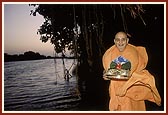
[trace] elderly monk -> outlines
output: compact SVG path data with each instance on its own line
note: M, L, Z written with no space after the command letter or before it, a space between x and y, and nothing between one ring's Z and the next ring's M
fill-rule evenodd
M124 32L118 32L115 36L114 41L115 45L114 45L107 50L103 56L102 60L104 69L105 69L105 73L111 68L112 68L117 71L119 71L122 67L128 70L129 70L129 76L125 77L129 79L122 79L115 77L117 76L111 75L114 77L109 78L108 79L107 74L104 74L103 77L106 80L110 80L109 91L110 99L109 106L109 110L112 111L145 111L146 109L144 100L146 100L151 101L155 103L159 106L161 105L161 99L157 89L155 85L155 81L154 76L151 75L145 68L147 64L148 60L148 57L146 51L144 47L136 46L129 44L129 38L128 38L126 33ZM126 65L127 62L127 66L123 66Z

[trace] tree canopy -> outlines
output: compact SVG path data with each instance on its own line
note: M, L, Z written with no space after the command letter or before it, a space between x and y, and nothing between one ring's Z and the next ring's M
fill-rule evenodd
M55 45L55 49L58 53L65 49L66 47L70 50L71 49L72 50L76 47L72 46L74 45L74 36L75 34L73 29L77 29L77 24L79 25L81 29L81 33L80 37L84 39L87 51L87 53L92 52L90 48L91 48L91 40L93 36L93 40L95 40L99 46L101 51L103 47L103 41L104 29L107 24L112 24L112 22L118 22L120 29L122 28L123 30L127 32L128 31L127 26L127 19L130 15L133 19L139 16L141 20L145 23L142 18L141 14L145 12L144 11L142 5L132 4L103 4L105 5L99 4L38 4L40 5L35 5L35 10L30 11L35 17L37 12L38 13L44 17L45 21L40 27L41 28L37 31L41 36L42 43L43 42L47 42L49 39L51 43ZM80 49L80 40L78 40L77 44Z
M82 80L87 82L87 93L89 97L93 92L97 92L97 97L93 97L95 104L102 96L102 92L94 89L100 89L103 87L98 79L102 77L102 72L103 70L101 60L102 56L106 49L110 47L113 43L113 36L119 31L124 31L132 36L132 32L136 33L139 38L142 37L141 32L142 30L148 39L149 43L153 43L155 45L150 44L146 44L147 39L140 40L136 38L136 43L143 42L149 47L154 49L153 52L153 57L157 57L155 51L162 51L163 47L159 48L154 46L162 44L163 40L153 39L151 40L157 40L157 42L151 42L150 40L152 37L163 38L163 11L163 5L137 4L37 4L31 12L32 15L36 16L37 12L38 13L43 16L45 20L38 30L38 32L41 36L40 40L43 42L47 42L49 41L54 44L56 53L60 53L66 51L66 49L71 50L79 60L80 64L78 71L79 75ZM162 70L160 74L163 74ZM156 58L152 58L154 59L159 60ZM89 101L88 98L85 100ZM156 69L158 71L158 66ZM94 81L94 86L92 85Z

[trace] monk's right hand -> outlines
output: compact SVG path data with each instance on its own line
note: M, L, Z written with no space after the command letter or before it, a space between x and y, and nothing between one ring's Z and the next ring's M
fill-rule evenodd
M110 80L108 77L104 76L103 75L103 79L106 80Z

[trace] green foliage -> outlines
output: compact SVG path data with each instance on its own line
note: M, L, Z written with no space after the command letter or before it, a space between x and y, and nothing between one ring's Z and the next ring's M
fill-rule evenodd
M125 62L127 63L122 64L121 68L126 70L130 70L131 66L131 63L129 62Z
M34 16L38 15L37 14L37 13L43 16L45 20L43 24L39 28L37 33L41 35L41 36L40 40L45 43L49 41L50 41L51 44L54 44L55 50L58 54L66 49L73 51L71 52L76 52L80 54L86 52L87 57L91 60L87 62L89 62L94 60L95 55L101 57L103 52L105 48L104 41L104 30L106 26L113 25L114 20L119 24L121 23L122 29L123 27L125 31L127 31L127 27L126 20L125 16L130 14L133 18L135 18L139 16L142 19L141 15L144 11L142 7L142 5L136 4L108 4L104 5L98 4L74 4L76 5L70 4L42 4L36 5L38 4L31 4L36 8L30 12ZM81 32L80 36L75 34L73 30L77 23L81 26ZM120 19L122 22L119 22ZM112 17L114 18L113 20ZM108 21L111 20L110 22ZM96 48L97 50L94 49Z
M123 63L121 66L121 69L130 70L131 66L131 63L129 62L125 62L127 63ZM112 61L110 65L110 69L116 69L117 64L116 63Z
M72 6L66 5L59 5L46 4L42 4L38 5L32 5L35 6L35 10L30 13L34 16L36 16L36 13L38 13L43 16L45 20L43 24L40 27L40 28L37 33L41 35L41 36L40 40L45 43L49 41L50 39L50 43L54 44L56 52L59 53L64 50L65 50L65 48L69 49L73 49L73 37L74 39L72 28L73 30L73 24L72 20L73 18L72 14L73 10L72 11Z
M112 69L116 68L117 63L116 65L116 63L112 61L110 65L111 70Z

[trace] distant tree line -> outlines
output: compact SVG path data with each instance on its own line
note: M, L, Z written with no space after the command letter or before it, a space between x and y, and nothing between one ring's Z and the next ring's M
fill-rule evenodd
M20 55L16 54L12 55L5 53L4 56L4 60L5 62L12 61L18 61L33 60L44 59L48 59L52 57L50 56L40 55L37 51L36 53L32 51L28 51L23 54L18 54Z

